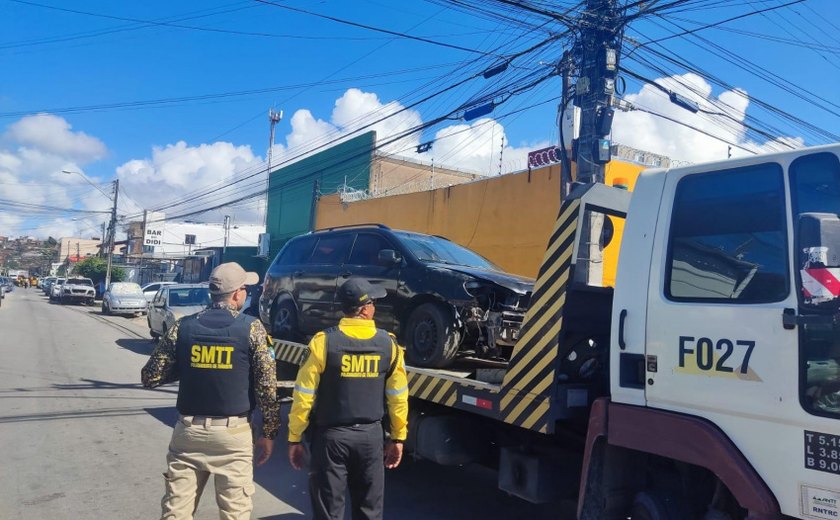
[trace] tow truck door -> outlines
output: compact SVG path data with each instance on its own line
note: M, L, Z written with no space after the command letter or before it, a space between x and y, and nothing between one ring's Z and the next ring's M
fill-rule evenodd
M840 442L840 438L826 433L837 432L838 422L808 414L800 404L800 375L799 274L795 266L794 233L788 167L797 154L786 154L676 170L667 173L654 241L647 300L646 348L644 389L647 406L703 417L721 429L739 448L774 493L784 514L802 516L812 498L840 498L836 467L834 473L808 468L809 432L820 432L823 442ZM840 444L833 459L840 464Z

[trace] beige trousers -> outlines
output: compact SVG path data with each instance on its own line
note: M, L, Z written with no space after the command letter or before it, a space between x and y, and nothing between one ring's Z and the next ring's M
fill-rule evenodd
M164 474L166 491L162 503L162 520L191 520L197 507L203 490L210 476L214 476L216 500L222 520L240 520L249 519L253 508L251 499L255 489L253 482L253 441L250 423L245 422L235 426L192 424L190 420L180 419L175 427L167 456L168 469Z

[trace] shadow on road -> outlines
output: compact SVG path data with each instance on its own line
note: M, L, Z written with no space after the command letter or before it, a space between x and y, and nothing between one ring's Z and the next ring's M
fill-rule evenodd
M104 390L129 389L146 390L141 383L120 383L81 378L82 383L62 384L54 384L52 388L60 390L90 390L99 389ZM177 394L177 388L158 388L154 391Z
M120 347L135 353L145 355L147 356L151 354L155 345L155 341L151 339L137 339L123 338L116 340L116 344Z
M0 424L26 422L51 421L56 420L61 421L81 419L128 416L134 416L146 413L143 409L132 407L124 407L122 408L101 408L92 410L74 411L64 411L40 413L16 415L0 416Z

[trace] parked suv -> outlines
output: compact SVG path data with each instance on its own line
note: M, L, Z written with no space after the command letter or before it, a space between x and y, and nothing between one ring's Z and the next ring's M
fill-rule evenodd
M379 224L329 229L299 236L290 240L278 254L266 274L259 306L261 319L278 339L302 340L318 331L337 324L341 316L341 307L336 297L337 288L351 276L362 277L385 288L388 296L376 302L376 324L394 333L405 347L408 362L414 366L447 367L460 355L504 360L515 342L533 289L533 280L506 273L482 256L443 237L390 229Z
M94 284L90 278L78 277L72 277L66 279L61 288L60 298L60 303L65 304L74 302L78 302L90 305L94 305L95 293Z

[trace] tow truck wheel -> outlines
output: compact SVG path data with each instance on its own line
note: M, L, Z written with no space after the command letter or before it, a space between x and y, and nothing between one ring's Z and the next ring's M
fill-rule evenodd
M441 368L450 365L456 356L460 342L460 333L455 329L453 317L441 305L434 303L426 303L417 307L409 317L405 331L406 357L409 364L421 367L432 367Z
M678 520L689 518L679 497L671 493L660 491L644 491L637 494L634 499L630 517L633 520Z

